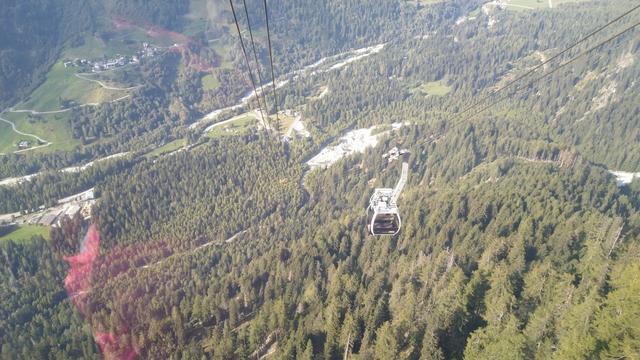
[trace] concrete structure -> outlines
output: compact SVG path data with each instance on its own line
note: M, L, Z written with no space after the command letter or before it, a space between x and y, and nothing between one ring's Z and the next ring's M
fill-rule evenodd
M58 216L58 213L47 213L42 216L38 222L41 225L47 226L51 226L55 223Z

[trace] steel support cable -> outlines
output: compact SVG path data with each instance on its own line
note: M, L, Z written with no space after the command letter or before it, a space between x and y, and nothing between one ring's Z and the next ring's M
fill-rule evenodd
M584 42L602 31L640 8L640 4L636 6L610 21L604 25L594 30L579 40L552 57L531 69L524 74L511 81L502 87L492 92L465 109L460 113L463 114L473 109L489 97L503 91L528 76L565 54Z
M243 0L244 9L245 15L247 19L247 25L250 37L251 45L254 58L256 65L257 72L258 78L258 84L264 105L265 111L267 111L266 115L268 120L267 121L269 127L271 127L271 123L270 118L268 112L268 108L263 87L262 73L260 67L260 63L258 59L255 43L252 31L252 27L246 2L246 0Z
M526 84L526 86L515 90L517 92L526 88L530 87L536 83L541 81L574 62L583 57L600 48L608 43L633 30L640 25L640 22L630 26L579 54L567 61L563 63L556 68L533 80ZM455 122L451 124L450 128L463 124L472 117L485 111L496 105L507 98L509 94L500 97L473 114L463 118L458 118ZM420 143L423 144L429 142L430 138Z
M257 89L251 68L250 62L247 53L243 38L240 29L237 17L233 3L233 0L228 0L233 14L234 20L239 37L242 50L249 72L249 76L256 98L258 105L259 110L261 114L264 123L264 113L260 103L258 94Z
M523 88L516 88L515 92L516 92L529 87L538 82L550 76L556 72L569 65L581 58L587 55L619 37L633 30L640 25L640 21L631 26L626 28L620 32L612 36L601 42L581 53L569 60L561 64L554 69L535 79L530 82ZM476 115L481 113L488 109L497 104L508 97L508 94L495 100L491 103L485 106L478 111ZM462 122L469 120L470 116L463 119Z
M280 131L280 126L281 126L278 113L278 101L276 89L277 89L273 61L273 56L271 40L270 34L269 15L267 3L267 0L263 0L264 7L267 32L268 45L269 51L270 66L272 79L273 89L274 102L278 131Z

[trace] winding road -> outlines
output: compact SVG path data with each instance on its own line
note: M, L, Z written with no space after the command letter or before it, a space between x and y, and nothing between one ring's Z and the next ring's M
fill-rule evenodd
M37 147L42 147L50 145L51 143L46 140L45 140L34 134L26 133L18 130L13 122L3 118L1 116L4 112L5 111L1 112L0 113L0 121L2 121L11 125L13 131L21 135L26 136L32 137L36 139L40 142L44 143L47 145L42 145ZM35 148L33 148L28 149L31 150Z
M63 113L71 110L75 107L70 107L72 108L60 109L62 110L46 111L41 112L39 111L27 109L25 110L15 110L11 109L7 110L10 112L17 113L29 113L33 115L43 115L50 114Z
M40 148L46 147L52 145L52 143L46 140L45 140L34 134L28 133L23 132L17 129L15 123L9 120L2 118L1 116L4 112L0 112L0 121L7 123L11 126L13 131L20 135L27 136L37 139L40 143L41 142L45 144L16 151L12 153L20 153L34 150ZM82 104L68 108L52 111L39 111L28 109L15 110L11 108L6 111L14 113L28 113L34 115L42 115L62 113L70 111L74 109L79 108L91 106L98 106L102 103L88 103L86 104ZM109 101L109 103L114 103L125 99L132 96L128 94L119 98Z
M88 77L85 76L90 74L80 73L76 73L75 76L80 79L87 81L93 82L99 85L103 88L108 90L123 91L134 90L141 87L143 85L138 85L130 87L124 88L110 86L99 80L87 78Z
M44 111L39 111L31 109L16 109L10 108L0 112L0 121L9 124L14 132L20 135L31 137L44 144L12 152L15 153L20 153L50 146L52 143L34 134L23 132L17 129L16 125L11 121L1 117L2 114L6 112L19 113L27 113L33 115L43 115L64 113L77 108L92 106L98 106L102 103L86 103L58 110ZM107 90L122 91L127 91L134 90L141 87L142 85L124 88L110 86L99 80L87 78L88 74L76 73L75 76L80 79L98 84L98 85ZM132 96L129 94L110 101L108 103L114 103L125 99ZM5 155L2 152L0 155Z

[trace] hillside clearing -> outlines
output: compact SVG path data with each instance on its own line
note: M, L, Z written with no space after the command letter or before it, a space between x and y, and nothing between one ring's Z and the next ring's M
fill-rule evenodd
M510 0L505 2L506 8L510 10L519 11L523 11L548 8L552 9L556 7L561 4L568 3L575 3L582 2L588 0Z
M75 71L65 69L63 64L60 62L55 64L49 73L45 82L41 85L23 102L15 106L15 110L32 110L41 112L65 109L73 106L92 103L96 104L114 100L126 94L121 91L105 89L97 83L80 78L75 76Z
M201 78L201 82L203 90L208 91L217 89L220 85L220 83L217 77L211 74L209 74Z
M179 139L168 143L152 151L144 156L148 159L156 157L173 152L179 149L184 147L187 143L187 139Z
M443 80L438 81L430 82L420 85L412 90L417 91L424 95L435 96L444 96L451 92L452 88Z
M228 120L215 124L211 125L206 131L206 137L213 138L223 136L236 135L240 135L244 134L248 131L250 127L254 125L257 121L255 114L253 112L240 115Z
M69 124L69 112L64 113L32 115L27 113L6 113L2 116L15 124L17 129L25 133L33 134L53 144L47 147L41 151L51 152L57 150L70 150L81 144L80 140L73 138ZM11 141L12 137L5 139L3 135L0 138L0 150L14 145L14 150L18 150L14 141L7 144L6 140ZM33 138L16 134L21 139L30 141L32 146L36 145Z
M26 242L31 240L33 236L41 236L48 240L49 238L49 228L44 226L38 225L21 225L13 227L7 234L0 236L0 243L5 241L12 240L15 242L21 243Z
M12 130L12 128L10 124L4 122L0 122L0 153L8 153L13 152L19 150L17 144L21 141L27 141L32 142L36 140L31 137L18 134Z
M437 4L445 1L443 0L406 0L407 3L414 5L418 5L422 6L429 5Z

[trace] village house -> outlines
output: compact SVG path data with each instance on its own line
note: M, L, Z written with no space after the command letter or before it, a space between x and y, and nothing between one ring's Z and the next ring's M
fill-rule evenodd
M31 144L30 142L26 140L22 140L17 144L18 146L18 148L23 149L29 148Z

